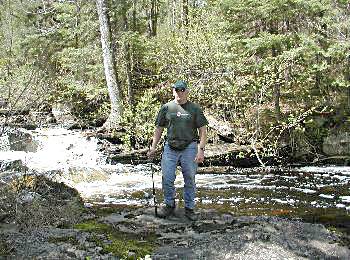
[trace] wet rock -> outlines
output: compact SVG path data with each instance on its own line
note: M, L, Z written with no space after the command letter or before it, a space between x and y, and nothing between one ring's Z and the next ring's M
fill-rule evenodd
M56 124L57 122L55 118L52 114L48 114L45 118L44 123L49 124Z
M22 125L22 129L23 128L27 130L34 130L39 127L38 126L38 125L32 123L29 123Z
M18 129L16 130L13 129L9 134L8 132L9 145L9 149L13 151L35 152L37 151L38 147L38 143L32 138L31 134Z
M14 172L26 172L29 170L27 166L25 166L21 160L15 160L13 161L0 161L0 168L3 172L7 171Z
M56 123L56 121L52 113L51 112L51 107L47 106L48 107L43 107L38 110L40 111L30 111L29 113L29 117L31 122L35 122L36 125L41 125L52 124Z
M124 135L123 133L99 133L95 136L98 138L104 140L106 140L113 144L123 144L123 140L122 139Z
M4 221L9 217L10 217L10 214L6 213L0 212L0 223Z

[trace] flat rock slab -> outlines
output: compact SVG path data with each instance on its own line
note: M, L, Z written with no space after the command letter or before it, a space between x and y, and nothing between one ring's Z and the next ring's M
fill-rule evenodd
M184 210L180 208L176 209L176 216L168 219L157 218L154 213L154 208L149 207L115 213L95 219L98 221L112 226L115 231L139 235L141 240L145 238L150 234L156 234L157 238L156 242L157 248L150 257L154 259L255 259L341 259L348 260L350 255L349 245L344 246L339 235L326 229L323 225L317 224L305 223L298 220L286 219L275 217L267 217L235 216L231 214L223 214L213 210L198 210L199 221L189 221L184 216ZM111 243L105 234L95 234L72 229L43 228L27 232L23 232L11 226L0 225L0 235L9 245L13 245L15 250L10 256L21 258L56 259L115 259L113 255L105 253L98 244L94 243L92 238L98 236L105 243Z
M167 219L162 219L155 216L154 208L139 209L125 218L122 224L119 217L115 217L114 225L124 232L130 227L133 229L128 232L143 233L150 229L154 231L158 237L158 248L151 257L157 259L255 259L349 259L350 251L348 247L341 245L341 240L338 235L326 229L323 225L317 224L305 223L298 220L285 219L276 217L253 217L245 216L237 217L230 214L222 214L212 210L198 210L199 221L189 221L184 215L184 209L176 208L175 216Z

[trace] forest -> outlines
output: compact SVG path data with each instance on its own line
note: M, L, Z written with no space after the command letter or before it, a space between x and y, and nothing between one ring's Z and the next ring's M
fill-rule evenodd
M278 156L281 152L297 158L315 159L325 154L324 141L331 136L348 134L350 98L350 57L349 24L350 4L345 0L128 0L123 1L107 0L44 0L40 1L18 0L1 0L0 5L0 102L9 115L32 111L45 113L62 106L68 106L83 128L104 126L110 129L124 128L123 144L130 148L144 147L152 134L156 114L160 106L172 98L170 87L177 79L184 79L190 84L190 99L200 104L208 117L213 118L217 124L228 126L229 132L219 134L219 139L239 145L249 145L263 156ZM350 153L347 148L339 153L330 151L328 155L342 155ZM213 132L209 134L209 142L214 142L218 138Z
M327 259L349 259L350 248L350 0L22 0L0 0L0 258L29 259ZM157 151L150 141L154 133L156 116L161 106L172 99L172 85L179 80L187 81L189 88L189 100L199 104L208 120L208 143L199 148L200 164L192 163L191 183L186 182L175 161L173 179L174 197L167 215L159 215L164 198L165 176L159 163L160 145ZM189 192L195 192L195 208L186 206ZM180 159L181 168L192 160Z

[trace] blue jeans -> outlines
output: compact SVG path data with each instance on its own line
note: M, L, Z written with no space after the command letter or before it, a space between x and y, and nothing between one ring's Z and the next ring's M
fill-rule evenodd
M164 202L166 205L173 206L175 201L175 188L174 184L176 176L176 168L179 162L180 163L184 180L184 193L183 195L185 203L185 208L193 209L195 205L194 199L195 199L196 186L195 181L195 175L197 171L198 164L194 161L197 154L197 142L193 142L183 150L179 151L169 148L171 147L166 143L163 151L161 164L162 172L162 183L164 198Z

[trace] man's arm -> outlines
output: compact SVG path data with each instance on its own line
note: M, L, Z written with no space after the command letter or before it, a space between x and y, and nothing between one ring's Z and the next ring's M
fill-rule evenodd
M207 131L206 126L203 126L199 128L199 136L200 142L199 142L197 155L195 159L196 162L198 163L202 163L204 160L204 152L207 139Z
M157 145L162 135L164 128L165 127L159 127L160 126L156 127L156 128L154 132L152 144L150 148L149 149L148 154L147 152L148 157L153 157L155 153Z

